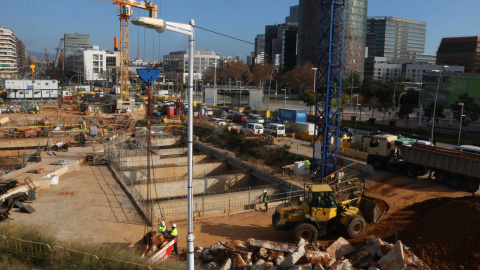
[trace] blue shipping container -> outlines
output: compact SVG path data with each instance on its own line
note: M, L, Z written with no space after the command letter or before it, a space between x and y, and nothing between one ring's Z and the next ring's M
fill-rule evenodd
M279 117L281 120L293 122L306 122L307 118L307 111L305 110L293 110L283 109L279 109Z

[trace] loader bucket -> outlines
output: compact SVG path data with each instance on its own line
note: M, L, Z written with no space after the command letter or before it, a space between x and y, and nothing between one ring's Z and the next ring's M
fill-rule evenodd
M367 197L363 194L362 196L359 203L359 207L358 207L362 213L365 219L368 223L372 222L379 223L382 221L385 216L386 212L390 209L387 203L383 200L375 198L371 198Z

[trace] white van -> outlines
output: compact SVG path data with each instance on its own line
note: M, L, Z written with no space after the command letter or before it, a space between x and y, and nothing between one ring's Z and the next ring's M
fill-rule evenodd
M455 150L463 152L470 153L478 155L480 155L480 147L469 145L461 145L453 148L453 150Z
M262 124L254 123L246 123L242 128L242 129L248 131L246 132L250 132L254 134L263 134L264 132L264 126Z
M264 133L267 134L274 136L285 136L285 125L276 123L270 123L264 126Z

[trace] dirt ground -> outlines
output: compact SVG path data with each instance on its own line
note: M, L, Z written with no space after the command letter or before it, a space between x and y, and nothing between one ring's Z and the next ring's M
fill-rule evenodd
M41 227L55 234L60 241L71 242L128 245L137 241L141 238L146 229L139 215L106 166L94 166L83 165L80 172L70 173L60 177L59 185L53 186L49 189L42 189L37 192L37 200L31 204L37 211L32 214L18 213L18 209L12 212L11 219L1 222L10 225L21 224L29 226ZM271 226L271 214L275 210L271 209L266 213L258 211L253 211L227 216L204 218L194 221L195 246L207 247L219 241L238 240L245 240L252 238L282 242L293 242L290 232L275 232ZM458 191L425 179L412 179L392 173L383 171L377 171L375 176L368 178L366 194L372 197L377 197L386 201L390 207L386 220L400 210L419 202L431 199L446 197L457 197L472 196L469 193ZM175 221L179 229L179 250L185 250L186 246L187 221ZM318 243L324 247L340 235L331 235L328 237L319 239ZM380 225L368 224L365 236L372 234ZM391 235L380 235L385 238Z

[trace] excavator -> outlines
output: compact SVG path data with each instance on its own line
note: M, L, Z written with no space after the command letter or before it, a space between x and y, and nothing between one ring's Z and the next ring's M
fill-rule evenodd
M292 230L294 238L297 242L302 238L309 242L313 242L320 236L324 236L329 234L333 231L343 230L347 237L352 239L357 238L362 236L365 230L367 222L372 222L379 223L384 217L389 208L387 203L379 199L371 199L364 196L360 196L356 198L340 202L336 202L333 190L328 184L310 184L305 186L305 192L304 197L300 197L298 202L290 202L277 205L275 212L272 216L272 222L273 226L276 231L283 231Z

